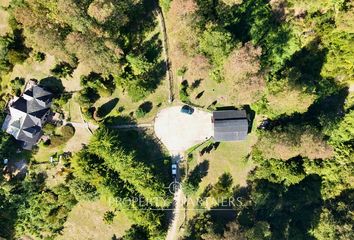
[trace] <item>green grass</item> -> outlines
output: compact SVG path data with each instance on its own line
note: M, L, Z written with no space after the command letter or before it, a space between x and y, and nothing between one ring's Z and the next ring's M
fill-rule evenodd
M115 217L113 223L109 225L105 224L103 220L103 216L106 211L112 210L107 203L102 200L91 202L87 202L83 201L78 203L73 209L70 213L66 222L64 228L62 236L57 237L57 240L72 239L78 240L99 239L105 240L112 239L114 235L117 237L122 236L127 229L129 229L132 223L122 212L117 212Z
M209 154L199 155L199 151L209 144L204 144L193 151L193 160L189 162L189 172L193 171L197 164L206 160L209 162L209 166L207 174L202 180L199 185L198 191L190 197L191 200L196 202L199 196L209 184L214 185L222 174L227 172L231 174L233 178L233 185L245 186L248 174L255 166L255 164L249 160L247 162L245 157L249 154L253 145L257 139L256 134L250 134L246 140L237 142L222 142L216 150L212 150ZM191 218L200 211L196 210L187 210L187 219ZM196 206L190 206L188 208L192 208Z

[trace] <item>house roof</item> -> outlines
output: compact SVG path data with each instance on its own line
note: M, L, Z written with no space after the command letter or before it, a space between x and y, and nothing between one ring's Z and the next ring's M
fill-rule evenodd
M49 109L49 107L45 107L36 100L38 99L35 99L27 100L22 97L19 97L17 100L12 103L10 107L11 107L20 111L31 115L38 118L42 118L47 112Z
M214 137L215 141L235 141L242 140L246 139L248 131L248 124L247 115L244 110L238 111L240 110L224 110L220 111L213 111L214 133Z
M231 119L243 119L247 118L247 115L245 110L218 110L213 112L213 116L214 120Z
M18 140L22 142L23 148L27 149L31 149L33 145L37 143L41 135L42 118L49 110L49 103L52 98L52 94L39 87L35 85L25 91L23 95L27 96L22 96L13 101L10 105L10 114L6 118L4 123L2 127L7 132L12 135ZM17 111L13 110L16 109Z
M27 95L34 98L42 101L46 101L51 100L52 97L52 93L51 93L36 85L33 85L31 88L27 89L24 93L24 95Z

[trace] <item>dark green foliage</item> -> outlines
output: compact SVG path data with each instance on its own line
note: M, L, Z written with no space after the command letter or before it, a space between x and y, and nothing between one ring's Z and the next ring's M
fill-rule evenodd
M54 68L50 70L53 75L59 78L66 78L68 76L72 77L72 73L74 72L75 68L69 64L65 62L60 62L62 63L57 64Z
M152 103L150 102L145 102L139 106L135 113L135 114L137 118L141 118L145 116L145 115L151 111L152 107Z
M130 229L126 231L123 237L122 236L122 240L130 240L145 239L149 239L149 235L147 230L144 227L136 225L132 225Z
M61 128L61 133L64 138L67 139L72 138L70 137L74 136L75 132L75 128L71 125L66 125Z
M10 86L12 90L12 94L18 96L21 94L22 90L23 87L25 83L25 79L23 78L16 77L16 78L10 81Z
M188 104L190 103L188 89L189 86L187 81L183 81L181 84L181 86L179 92L179 97L181 101Z
M53 77L47 77L43 79L42 78L39 82L39 85L43 87L49 91L54 94L54 97L59 97L64 91L64 87L61 80L57 78Z
M33 56L33 57L35 61L40 62L44 61L46 56L45 53L41 52L36 52Z
M218 182L213 186L210 192L210 195L214 197L216 199L226 198L232 194L232 191L233 179L230 173L224 173L218 178Z
M97 199L99 195L95 186L92 185L88 182L79 178L75 178L72 180L70 180L69 184L70 190L74 195L76 199L81 200L88 200L92 201Z
M112 211L108 211L104 213L103 219L106 224L112 224L115 216L115 213Z
M72 95L72 94L67 92L63 92L60 96L52 100L51 110L54 112L61 113L63 112L63 108L65 104L67 104L70 99L71 99Z
M148 230L149 234L156 236L161 234L162 222L163 212L148 210L151 208L157 209L169 205L171 201L166 192L165 184L169 179L161 174L165 173L164 169L169 170L168 166L156 167L164 161L156 155L153 146L146 146L149 140L141 138L141 142L135 142L137 132L119 132L107 129L99 129L95 133L93 138L87 148L79 152L74 158L72 162L74 170L74 176L87 182L96 188L101 195L109 200L113 208L119 210L123 211L138 224L143 226ZM135 201L122 201L126 198L129 199L139 197L143 199L144 204L140 205ZM163 198L164 202L154 202L152 197ZM144 174L144 181L142 181L141 176L142 171Z
M85 88L81 90L80 91L77 99L80 104L81 107L85 109L87 109L91 107L99 98L100 97L96 89L88 87Z
M63 185L60 185L51 189L44 189L38 194L29 195L26 200L27 204L20 206L18 212L18 219L16 223L16 234L19 236L26 234L34 235L38 238L52 238L59 234L62 229L67 217L67 215L71 209L77 202L73 195L70 193L69 188Z
M59 130L61 130L61 134L60 135L54 134L51 136L50 141L50 147L57 147L62 145L68 141L69 139L73 137L75 133L75 129L73 126L69 125L65 125Z
M21 63L28 57L30 50L24 44L24 39L22 35L22 31L18 30L15 30L12 36L8 34L5 36L1 36L0 39L0 73L5 74L11 71L15 64Z
M11 157L16 150L17 146L16 142L15 144L15 139L10 135L6 133L3 131L1 131L0 134L0 158L3 159Z
M85 88L90 87L88 88L96 89L100 96L105 97L107 97L111 95L115 89L115 85L114 80L112 76L105 77L105 78L100 74L93 72L92 72L87 76L82 76L81 79L81 83L80 81L81 86Z

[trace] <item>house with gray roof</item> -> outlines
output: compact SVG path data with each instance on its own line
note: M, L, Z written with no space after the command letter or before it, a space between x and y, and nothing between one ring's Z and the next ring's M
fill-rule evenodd
M31 83L26 86L25 92L19 97L16 97L10 101L8 105L9 109L9 113L6 117L2 127L3 130L12 135L19 141L24 149L31 150L33 146L37 143L40 138L42 134L42 128L48 117L50 113L50 109L52 98L52 94L36 84Z
M213 112L212 120L214 132L214 140L218 142L227 141L236 141L245 140L247 136L248 132L248 124L247 115L245 110L219 110Z

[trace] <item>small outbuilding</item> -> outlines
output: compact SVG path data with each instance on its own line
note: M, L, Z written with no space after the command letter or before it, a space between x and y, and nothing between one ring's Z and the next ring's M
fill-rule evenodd
M245 110L219 110L213 112L212 120L214 132L214 140L218 142L227 141L236 141L245 140L247 136L248 132L248 124L247 115Z

